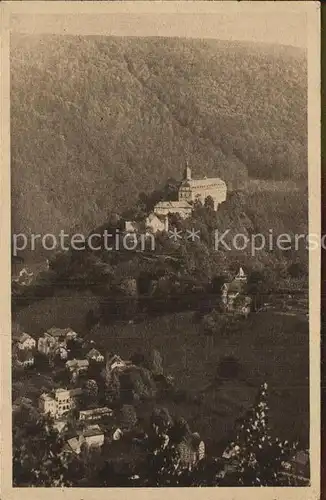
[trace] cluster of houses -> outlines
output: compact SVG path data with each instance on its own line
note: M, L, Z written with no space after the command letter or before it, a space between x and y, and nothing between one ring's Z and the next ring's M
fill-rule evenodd
M39 411L45 415L50 415L53 419L53 426L61 435L68 430L69 424L69 416L73 410L76 410L78 415L72 432L67 436L65 452L73 452L79 455L82 445L101 447L104 442L104 431L102 427L99 423L105 418L109 418L113 416L113 410L107 407L103 407L78 410L79 404L79 399L83 392L83 388L74 388L70 389L64 388L59 388L49 393L43 393L39 398Z
M82 397L84 390L80 387L75 387L71 388L58 388L47 393L44 393L39 397L38 406L40 412L45 415L50 415L53 419L54 428L61 434L68 433L64 452L71 452L78 455L84 447L102 447L106 436L113 441L117 441L123 437L124 431L118 426L114 425L114 411L110 408L105 406L85 408ZM72 377L71 382L74 383L80 374L87 371L90 358L99 363L104 363L104 356L100 354L97 349L93 348L88 352L88 359L82 360L70 360L66 362L66 369L74 375L78 374L76 378ZM107 367L112 371L124 369L131 362L122 360L119 356L115 355L106 361ZM73 411L75 422L72 429L69 429L69 422L72 422L71 416ZM108 419L110 423L110 434L108 437L107 429Z
M88 405L83 395L84 391L83 387L78 386L79 375L87 372L91 360L97 363L102 363L109 377L113 379L114 375L119 375L133 364L131 360L125 360L115 354L106 358L93 346L84 359L72 359L65 362L66 369L71 375L71 387L60 387L41 394L38 399L38 409L41 414L51 416L53 420L53 426L65 440L64 453L72 453L78 455L86 448L102 448L105 442L119 442L124 443L124 436L130 443L130 436L136 428L138 421L135 408L131 405L125 405L119 410L114 410L107 406ZM36 350L49 357L56 353L66 358L67 341L77 339L79 335L70 328L63 329L52 327L36 340L26 333L13 334L14 349L20 354L25 353L25 359L30 359L29 363L19 361L24 367L33 364L34 354ZM181 465L185 467L191 468L205 456L205 445L196 433L189 433L178 446ZM132 413L132 417L125 418L120 415ZM23 356L15 357L15 361L22 360ZM148 438L147 434L143 432L142 439ZM168 438L165 444L168 444Z
M77 333L70 328L62 328L52 327L42 334L37 340L29 334L25 332L17 331L12 333L13 353L13 357L14 365L25 368L34 365L35 357L35 351L47 357L52 363L56 356L66 362L66 367L69 372L77 375L87 370L91 361L100 362L104 362L104 356L93 346L85 356L85 359L74 359L68 360L69 354L69 341L77 341L79 338Z
M44 415L50 415L53 419L53 426L63 438L65 443L62 453L79 455L85 449L101 449L105 443L110 443L111 447L122 445L124 450L134 442L140 443L148 438L147 432L142 432L141 439L135 438L130 441L130 436L134 434L139 436L138 418L135 408L131 405L124 405L119 410L115 410L105 405L88 407L83 397L84 389L77 386L79 374L87 372L90 360L105 365L107 373L112 375L121 373L133 364L131 360L125 360L116 354L106 358L93 346L88 352L85 359L74 359L66 361L66 369L73 375L71 379L71 387L62 387L40 394L38 401L38 411ZM59 348L66 349L68 340L76 340L79 336L71 329L51 328L36 340L26 333L13 334L14 348L21 353L25 353L28 360L28 352L32 356L36 349L43 354L49 356ZM205 443L197 432L192 432L188 429L181 441L177 446L180 467L191 469L205 457ZM285 475L297 478L301 485L308 484L309 470L309 453L301 449L289 463L284 464ZM232 459L224 454L225 467L221 477L233 468ZM246 276L241 268L234 279L236 283L246 283ZM237 297L236 293L243 293L233 286L223 287L231 294L230 301ZM169 445L168 426L163 432L164 441L163 448ZM152 423L152 431L162 436L162 429ZM127 417L127 423L122 415L132 413L132 418Z

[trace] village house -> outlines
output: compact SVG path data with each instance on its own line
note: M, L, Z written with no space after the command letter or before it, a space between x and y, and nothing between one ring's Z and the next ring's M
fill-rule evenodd
M94 361L99 363L104 362L104 357L97 349L93 348L87 353L86 357L88 360L89 361Z
M67 440L68 450L65 451L71 451L77 454L80 454L82 446L85 445L88 447L101 447L104 443L104 433L98 424L94 425L89 425L84 431L77 435Z
M170 214L179 214L181 218L185 219L191 215L193 209L192 205L185 200L179 201L161 201L156 204L154 208L154 213L159 216L167 216Z
M55 355L60 357L61 360L67 360L68 356L68 350L63 346L59 346L55 349L54 353Z
M124 231L134 238L136 234L137 235L142 235L149 236L155 234L159 232L167 232L169 227L168 215L163 214L159 214L152 212L142 221L137 222L135 221L125 221L124 226Z
M123 369L130 365L132 363L129 361L124 361L120 356L116 355L115 355L108 359L106 365L107 370L112 371L116 370L117 369Z
M168 216L166 215L157 215L156 213L152 212L146 217L145 223L146 233L150 233L155 234L158 232L168 232L169 227L169 223Z
M29 286L32 282L34 278L34 274L33 272L28 270L28 268L24 267L24 268L20 270L18 274L14 275L12 278L12 282L22 286Z
M49 393L44 393L40 396L39 401L39 408L42 413L47 414L49 413L52 416L57 419L61 417L76 407L76 398L82 394L82 388L68 389L59 388Z
M99 407L101 408L97 408L86 410L81 410L79 413L79 420L82 421L93 421L100 420L105 417L111 417L113 414L113 410L108 408L109 407Z
M112 435L113 442L114 441L119 441L123 436L123 431L119 427L115 429Z
M232 281L223 284L221 291L221 295L222 303L227 311L234 311L236 302L239 296L245 296L246 292L247 276L242 267L240 267L238 273L234 277ZM242 304L241 302L241 307L245 308L244 310L249 306L250 302L249 298Z
M87 371L89 366L89 361L86 359L74 359L66 362L66 367L71 373L75 373L79 375L79 374Z
M12 334L12 339L17 348L21 350L33 350L36 346L36 342L33 337L26 333L17 333L19 332Z
M37 347L39 352L47 356L58 354L61 359L67 359L68 354L67 347L67 342L70 340L76 340L78 336L76 332L75 332L70 328L61 329L56 327L52 327L39 338Z
M56 338L50 335L46 332L42 335L44 336L39 337L37 347L39 352L47 356L48 356L53 353L58 346L58 343Z

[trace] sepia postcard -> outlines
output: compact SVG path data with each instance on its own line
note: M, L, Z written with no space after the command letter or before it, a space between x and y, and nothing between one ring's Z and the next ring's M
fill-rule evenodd
M1 499L73 499L128 498L164 499L166 495L229 500L246 498L318 500L320 495L320 256L326 242L320 231L320 11L318 2L253 1L73 2L4 1L0 4L1 46L1 215L0 234L2 286L0 303L1 349Z

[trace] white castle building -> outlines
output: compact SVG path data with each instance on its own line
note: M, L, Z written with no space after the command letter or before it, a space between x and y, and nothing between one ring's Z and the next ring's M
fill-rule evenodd
M209 196L213 199L214 205L214 210L217 210L219 205L226 200L227 192L227 187L225 182L219 178L192 179L190 166L186 166L184 173L184 177L179 188L178 195L178 201L160 201L154 208L154 213L158 215L167 215L170 213L179 213L181 217L185 218L191 215L193 203L197 200L204 204L206 198Z

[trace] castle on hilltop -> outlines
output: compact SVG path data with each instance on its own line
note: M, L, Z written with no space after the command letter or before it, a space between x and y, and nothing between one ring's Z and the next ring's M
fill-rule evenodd
M170 213L177 213L184 218L190 216L193 208L193 203L197 200L204 204L206 198L210 196L214 203L214 210L217 210L219 205L226 200L227 192L227 187L225 182L219 178L192 179L190 166L186 165L183 178L178 191L178 201L162 201L156 204L154 208L154 214L164 216Z

